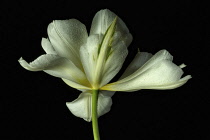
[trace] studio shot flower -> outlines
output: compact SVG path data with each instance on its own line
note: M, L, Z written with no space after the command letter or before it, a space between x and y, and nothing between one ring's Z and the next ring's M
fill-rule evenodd
M111 98L116 91L122 91L129 92L144 89L159 89L157 90L173 89L181 86L187 82L192 76L188 75L182 78L184 63L179 66L173 63L173 56L166 50L161 50L154 54L139 51L133 60L119 80L113 83L109 83L121 68L128 53L128 47L132 40L132 36L124 22L115 14L107 9L97 12L93 19L89 35L84 24L75 19L63 20L56 20L49 24L47 31L49 38L42 38L41 44L46 54L41 55L31 63L26 62L23 58L18 59L21 66L30 71L43 71L53 76L60 78L68 85L81 91L82 92L77 99L71 102L67 102L66 104L70 111L76 116L84 119L87 121L91 121L92 117L92 91L95 90L99 91L98 98L97 113L98 117L110 111L112 100Z

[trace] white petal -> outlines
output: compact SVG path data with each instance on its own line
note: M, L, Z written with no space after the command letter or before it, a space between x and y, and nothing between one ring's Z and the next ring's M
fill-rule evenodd
M101 90L100 93L104 96L112 97L115 93L117 91L109 91Z
M88 39L85 45L82 46L80 50L80 55L83 66L86 74L93 88L97 89L106 84L118 73L127 55L128 51L127 52L127 47L130 43L132 39L132 37L123 21L115 15L115 14L108 10L100 10L96 15L93 20L89 38Z
M54 61L55 62L57 62L53 60L55 60L60 58L62 58L56 55L48 54L44 55L42 55L37 58L37 59L30 63L26 62L22 57L18 60L21 66L28 70L33 71L39 71L44 70L53 64L54 63L50 63Z
M93 85L92 83L93 88L98 89L101 81L103 79L102 75L104 74L102 73L104 68L106 64L107 59L110 53L111 53L112 45L113 33L114 35L116 27L117 19L116 17L114 20L107 30L99 47L98 48L98 56L96 65L93 78Z
M103 10L99 10L101 11L97 12L93 19L90 32L90 35L95 34L105 34L105 33L110 25L112 23L116 16L114 13L107 9Z
M162 60L146 70L147 71L141 72L139 72L140 74L132 79L128 80L130 81L121 82L117 82L109 84L100 89L104 90L123 91L129 91L133 90L133 91L141 89L171 89L176 88L182 85L188 81L191 77L192 76L183 77L185 78L180 79L183 73L182 69L181 68L170 61L168 60Z
M78 117L82 118L87 121L90 122L92 118L92 94L89 92L82 92L77 99L71 102L67 102L66 104L69 109L72 113L73 114ZM103 94L99 93L98 100L98 117L99 117L110 111L111 105L112 105L112 101L111 97L105 96Z
M133 73L145 64L153 55L151 53L143 52L139 52L138 50L138 52L133 60L129 65L123 74L120 78L121 79L122 79L132 74Z
M173 56L166 50L161 50L159 51L154 55L141 67L133 73L130 75L121 80L117 81L120 82L118 83L128 81L136 77L151 67L159 62L163 60L167 60L171 61L173 60Z
M186 66L186 65L184 63L179 66L181 68L187 67Z
M80 84L73 82L73 81L62 78L62 79L65 83L71 87L78 89L76 90L82 91L82 92L87 90L91 90L90 86L86 87L88 86L84 86ZM88 84L89 86L89 83Z
M161 90L174 89L179 87L185 84L188 80L192 78L192 76L190 75L188 75L182 78L178 81L174 83L171 83L163 85L159 85L155 86L155 85L147 87L144 87L144 89L152 89Z
M93 86L94 82L94 77L96 74L96 67L97 63L100 64L102 64L103 68L99 73L100 73L102 78L101 79L99 85L101 86L106 84L118 73L121 68L124 61L128 53L127 47L124 43L123 41L119 42L118 42L111 47L111 51L107 58L105 59L108 59L104 62L98 62L98 48L101 42L99 35L91 35L88 39L86 45L83 45L80 50L80 55L83 66L88 79ZM114 64L113 62L114 60Z
M65 58L61 57L57 55L49 54L45 54L47 55L42 55L32 62L31 63L27 63L24 59L20 58L19 63L26 69L32 71L40 71L42 70L51 75L57 77L66 79L71 81L72 83L72 87L79 88L78 86L81 85L83 85L88 86L89 84L84 73L78 68L69 60ZM86 89L90 89L88 88L86 87ZM85 88L83 86L81 87Z
M65 57L70 59L74 64L81 68L81 63L79 57L79 52L80 46L84 44L85 43L88 36L85 25L83 24L79 21L75 19L72 19L68 20L56 20L49 24L48 29L48 35L52 45L53 45L53 47L59 56Z
M117 16L116 14L107 9L103 9L105 10L99 10L101 11L97 12L93 19L90 32L90 35L97 34L102 35L100 34L104 35L108 28L111 24L113 21ZM128 29L123 21L118 17L118 19L116 31L121 33L122 38L124 38L125 43L127 46L131 43L132 39L132 35L130 34Z
M113 46L112 45L112 49L104 66L104 68L102 72L102 77L101 81L100 86L101 87L107 84L120 70L124 62L126 57L127 57L128 52L127 47L124 43L124 42L120 41L122 42L119 42Z
M84 69L88 79L92 85L93 83L93 79L95 72L96 65L98 56L98 52L99 46L101 42L100 37L99 39L99 35L90 35L87 40L86 45L85 43L82 47L81 45L80 51L80 55L81 61L83 65Z
M47 54L57 54L54 49L52 45L49 40L50 39L43 38L42 39L41 43L42 47Z

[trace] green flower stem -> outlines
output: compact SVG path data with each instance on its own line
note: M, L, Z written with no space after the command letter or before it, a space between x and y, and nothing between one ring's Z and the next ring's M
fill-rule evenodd
M92 90L92 124L93 132L94 140L100 140L99 130L98 125L98 117L97 110L98 96L99 91L97 90Z

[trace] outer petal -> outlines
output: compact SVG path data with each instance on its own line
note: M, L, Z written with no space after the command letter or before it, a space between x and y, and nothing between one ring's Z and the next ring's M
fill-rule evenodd
M171 61L173 60L173 56L166 50L161 50L159 51L154 55L141 67L133 73L130 75L121 80L117 81L120 82L118 83L128 81L136 77L145 71L152 66L163 60L167 60Z
M24 59L20 58L19 63L26 69L32 71L40 71L42 70L51 75L57 77L67 79L70 81L71 81L71 86L75 88L90 89L86 86L90 85L86 78L84 73L79 69L68 59L61 57L60 57L57 55L49 54L45 54L47 55L42 55L32 62L31 63L27 63Z
M120 78L121 79L122 79L132 74L133 73L145 64L153 55L151 53L143 52L139 52L138 50L138 52L133 60L129 65L123 74Z
M49 40L45 38L42 38L42 39L41 43L42 47L47 54L57 54L55 51L55 50Z
M85 25L75 19L72 19L68 20L56 20L49 24L48 29L48 35L53 47L59 56L65 57L70 59L74 64L81 68L81 63L79 57L79 52L80 46L84 44L85 43L88 36Z
M115 93L117 91L107 91L101 90L100 93L104 96L112 97Z
M182 64L180 67L176 65L171 61L172 57L167 51L163 50L158 52L141 67L132 74L126 77L125 78L114 83L109 84L101 88L101 90L120 91L133 91L143 89L171 89L176 88L182 85L188 81L191 77L190 75L184 77L184 78L180 79L183 73L182 68Z
M77 99L71 102L67 102L66 104L69 109L72 113L73 114L78 117L82 118L87 121L90 122L92 117L92 94L89 92L82 92ZM110 111L111 105L112 105L112 101L111 97L107 96L102 95L104 94L99 93L98 100L98 117L99 117Z

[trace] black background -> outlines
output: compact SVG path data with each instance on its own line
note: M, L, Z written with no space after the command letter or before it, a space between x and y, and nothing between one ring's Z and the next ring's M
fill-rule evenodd
M52 1L32 2L34 1L7 2L1 4L0 13L0 49L1 71L1 94L0 92L1 106L0 139L28 139L87 140L93 140L91 124L83 120L72 115L65 105L66 102L76 99L80 92L68 86L61 79L50 76L43 72L30 72L24 69L19 65L18 60L21 56L28 61L32 61L44 52L41 47L41 37L47 37L47 26L53 20L59 19L62 20L72 18L76 18L86 25L88 31L89 31L92 19L96 12L101 9L108 8L122 18L132 34L134 39L129 48L129 55L120 74L133 58L139 47L141 51L149 52L154 54L161 49L167 49L174 57L174 61L177 65L184 63L188 66L184 69L185 75L191 74L193 78L188 83L181 87L173 90L157 91L159 90L142 90L130 93L118 92L113 96L113 105L111 111L107 114L99 118L99 123L101 140L116 139L143 140L156 139L179 140L183 138L188 139L196 138L199 139L209 139L209 115L209 98L208 93L209 79L209 40L208 35L209 23L207 20L209 16L207 11L209 8L207 4L202 2L196 3L189 0L175 1L166 2L160 1L152 2L138 1L140 2L124 1L115 2L103 1L88 2L80 1Z

